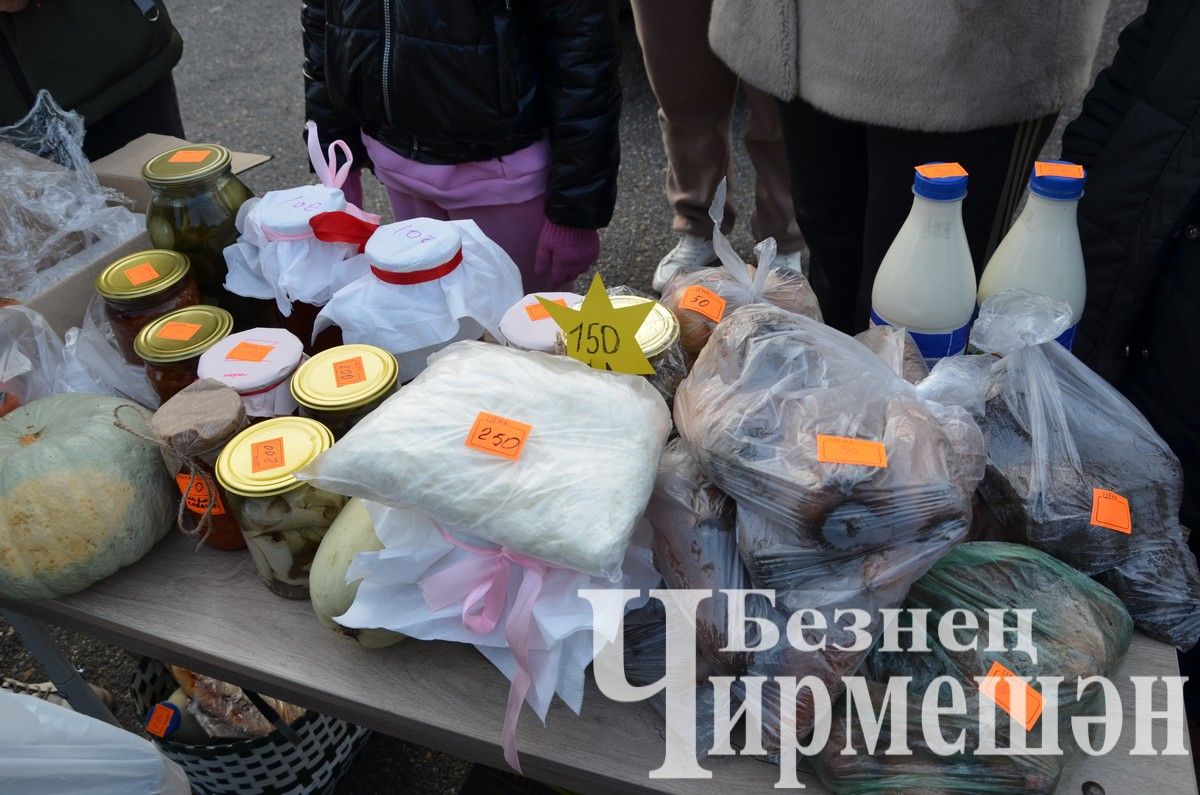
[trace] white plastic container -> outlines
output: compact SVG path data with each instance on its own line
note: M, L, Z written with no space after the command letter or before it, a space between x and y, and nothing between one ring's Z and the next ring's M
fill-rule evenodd
M305 359L301 340L285 329L273 328L256 328L230 335L206 351L200 358L197 370L198 377L217 380L241 394L248 417L264 418L292 415L297 411L298 406L290 391L290 381L294 372Z
M541 297L566 307L575 307L582 299L582 295L570 292L542 292L525 296L506 311L500 322L500 330L509 346L515 347L525 350L554 353L558 336L558 327L545 309L537 299Z
M972 260L962 220L962 200L966 196L967 172L958 163L930 163L915 168L912 209L884 257L873 284L871 325L902 326L910 332L930 367L942 357L963 353L975 307L976 283Z
M1086 276L1077 222L1077 204L1083 193L1085 173L1081 166L1059 161L1040 161L1035 164L1029 183L1030 193L1026 206L989 261L980 281L978 299L981 304L986 298L1009 289L1020 289L1066 302L1072 309L1071 326L1057 339L1068 351L1072 347L1079 321L1084 309L1086 294Z

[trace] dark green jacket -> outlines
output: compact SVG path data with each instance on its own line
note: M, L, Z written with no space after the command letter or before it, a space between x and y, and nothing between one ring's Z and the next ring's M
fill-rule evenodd
M182 55L182 41L160 1L158 19L149 21L132 0L43 0L39 7L34 1L18 13L0 13L0 126L16 122L28 112L38 89L47 89L62 107L78 111L90 126L139 95L169 74Z

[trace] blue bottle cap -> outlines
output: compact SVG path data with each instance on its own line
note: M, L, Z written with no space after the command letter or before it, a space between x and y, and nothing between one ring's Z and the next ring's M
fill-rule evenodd
M1081 166L1065 161L1036 161L1033 167L1029 183L1031 191L1037 195L1052 199L1065 200L1077 200L1082 196L1087 173Z
M934 162L921 165L915 167L914 184L914 191L918 196L935 201L956 201L966 197L967 190L968 173L959 163Z
M150 708L146 717L145 726L148 733L159 738L168 738L178 730L182 720L180 708L171 702L159 702Z

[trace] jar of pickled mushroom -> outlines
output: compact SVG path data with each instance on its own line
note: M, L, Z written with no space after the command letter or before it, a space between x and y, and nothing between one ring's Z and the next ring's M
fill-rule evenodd
M169 250L156 249L138 252L117 260L105 268L96 279L95 290L104 300L105 312L111 324L119 350L127 363L137 365L144 363L134 350L134 341L143 327L154 319L178 309L200 303L198 287L190 272L190 263L185 255Z
M299 406L300 415L317 419L330 429L335 439L339 439L359 421L395 392L399 367L396 358L386 350L366 343L339 346L316 354L298 368L291 381L291 392Z
M230 313L218 307L199 305L177 310L161 317L143 327L134 341L135 352L143 361L146 375L163 403L198 379L199 356L230 333L234 322Z

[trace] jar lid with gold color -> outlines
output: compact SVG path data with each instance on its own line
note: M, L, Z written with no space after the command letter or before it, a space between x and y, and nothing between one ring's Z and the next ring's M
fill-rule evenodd
M221 308L207 305L197 305L183 308L164 315L145 326L138 334L134 342L134 349L138 356L150 363L167 363L180 362L198 356L229 334L233 326L233 319L229 312Z
M654 299L632 295L609 295L613 308L622 308L645 303L654 303L653 307L636 334L636 341L643 353L650 360L664 352L679 340L681 331L678 320L668 308ZM578 309L582 301L573 304L572 308Z
M97 278L95 285L96 292L105 299L121 302L138 300L163 292L186 278L190 270L190 263L185 254L165 249L152 249L131 254L108 265Z
M267 497L285 493L301 486L304 482L294 478L294 473L308 464L334 444L332 433L322 424L312 419L288 416L270 419L247 428L232 439L222 451L216 462L215 473L220 484L229 492L246 497Z
M188 144L162 152L151 159L143 166L142 173L143 179L153 187L177 187L210 178L231 167L231 154L225 147L214 144Z
M315 355L297 369L291 381L291 392L298 404L312 410L325 411L341 411L359 408L388 393L396 383L398 372L397 361L391 353L381 348L365 344L349 344L329 349Z

